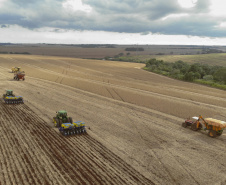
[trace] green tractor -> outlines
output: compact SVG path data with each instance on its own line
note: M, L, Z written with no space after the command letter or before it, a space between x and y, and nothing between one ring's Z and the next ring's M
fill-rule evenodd
M56 128L57 127L61 127L62 123L69 123L73 124L73 122L72 118L67 116L67 111L63 110L59 110L61 111L55 112L57 113L55 117L53 117L53 122Z
M15 104L24 103L23 98L22 96L16 96L13 94L13 90L6 90L6 92L7 93L3 94L3 99L6 104Z

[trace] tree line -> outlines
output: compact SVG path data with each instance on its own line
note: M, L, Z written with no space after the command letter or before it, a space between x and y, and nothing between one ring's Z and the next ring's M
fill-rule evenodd
M149 71L153 72L167 76L177 79L187 81L191 81L189 82L195 81L200 83L209 85L214 86L218 86L223 85L225 88L226 82L226 67L218 66L209 66L211 65L197 63L191 64L186 63L182 61L178 61L173 63L165 62L162 60L151 59L146 62L146 64L145 69Z

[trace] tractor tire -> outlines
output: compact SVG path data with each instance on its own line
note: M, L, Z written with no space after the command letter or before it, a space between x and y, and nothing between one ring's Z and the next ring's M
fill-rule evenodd
M26 78L23 78L23 82L25 79Z
M182 122L182 127L186 128L187 127L187 123L186 122Z
M217 132L214 130L209 130L208 135L209 137L213 138L217 137Z
M59 120L58 125L58 127L61 127L62 123L62 120Z
M63 132L64 137L65 136L69 135L68 134L68 133L65 129Z
M59 129L59 120L57 119L55 119L56 122L55 127L58 127Z
M71 124L73 124L73 120L72 117L69 117L68 120Z
M221 136L223 132L224 131L220 132L222 133L216 132L217 136Z
M19 81L19 78L17 76L17 81Z
M191 130L196 131L198 130L197 125L197 123L193 123L191 126Z

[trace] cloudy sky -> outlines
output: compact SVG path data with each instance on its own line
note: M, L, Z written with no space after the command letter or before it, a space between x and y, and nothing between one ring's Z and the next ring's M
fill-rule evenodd
M226 45L226 0L0 0L0 42L23 43L53 43L76 44L183 44L206 45Z

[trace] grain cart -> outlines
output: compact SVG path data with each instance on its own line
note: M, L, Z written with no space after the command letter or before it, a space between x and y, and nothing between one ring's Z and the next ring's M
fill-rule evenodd
M19 67L13 67L12 69L12 73L19 72L21 68Z
M193 120L188 119L183 122L182 125L184 127L190 126L192 130L196 131L201 130L208 130L208 135L213 138L214 138L218 136L222 135L224 128L226 128L226 122L217 119L209 118L205 118L205 119L201 116L197 117L193 117L192 116Z
M6 90L6 92L7 93L3 94L3 99L6 104L15 104L24 103L23 98L22 96L16 96L14 95L12 90Z
M25 73L23 70L22 72L18 72L14 73L14 80L18 80L18 82L21 78L21 80L25 80Z
M53 122L55 127L61 127L61 124L64 123L69 123L73 124L73 122L72 118L67 116L67 111L63 110L59 110L61 111L55 112L57 113L55 117L53 117Z

